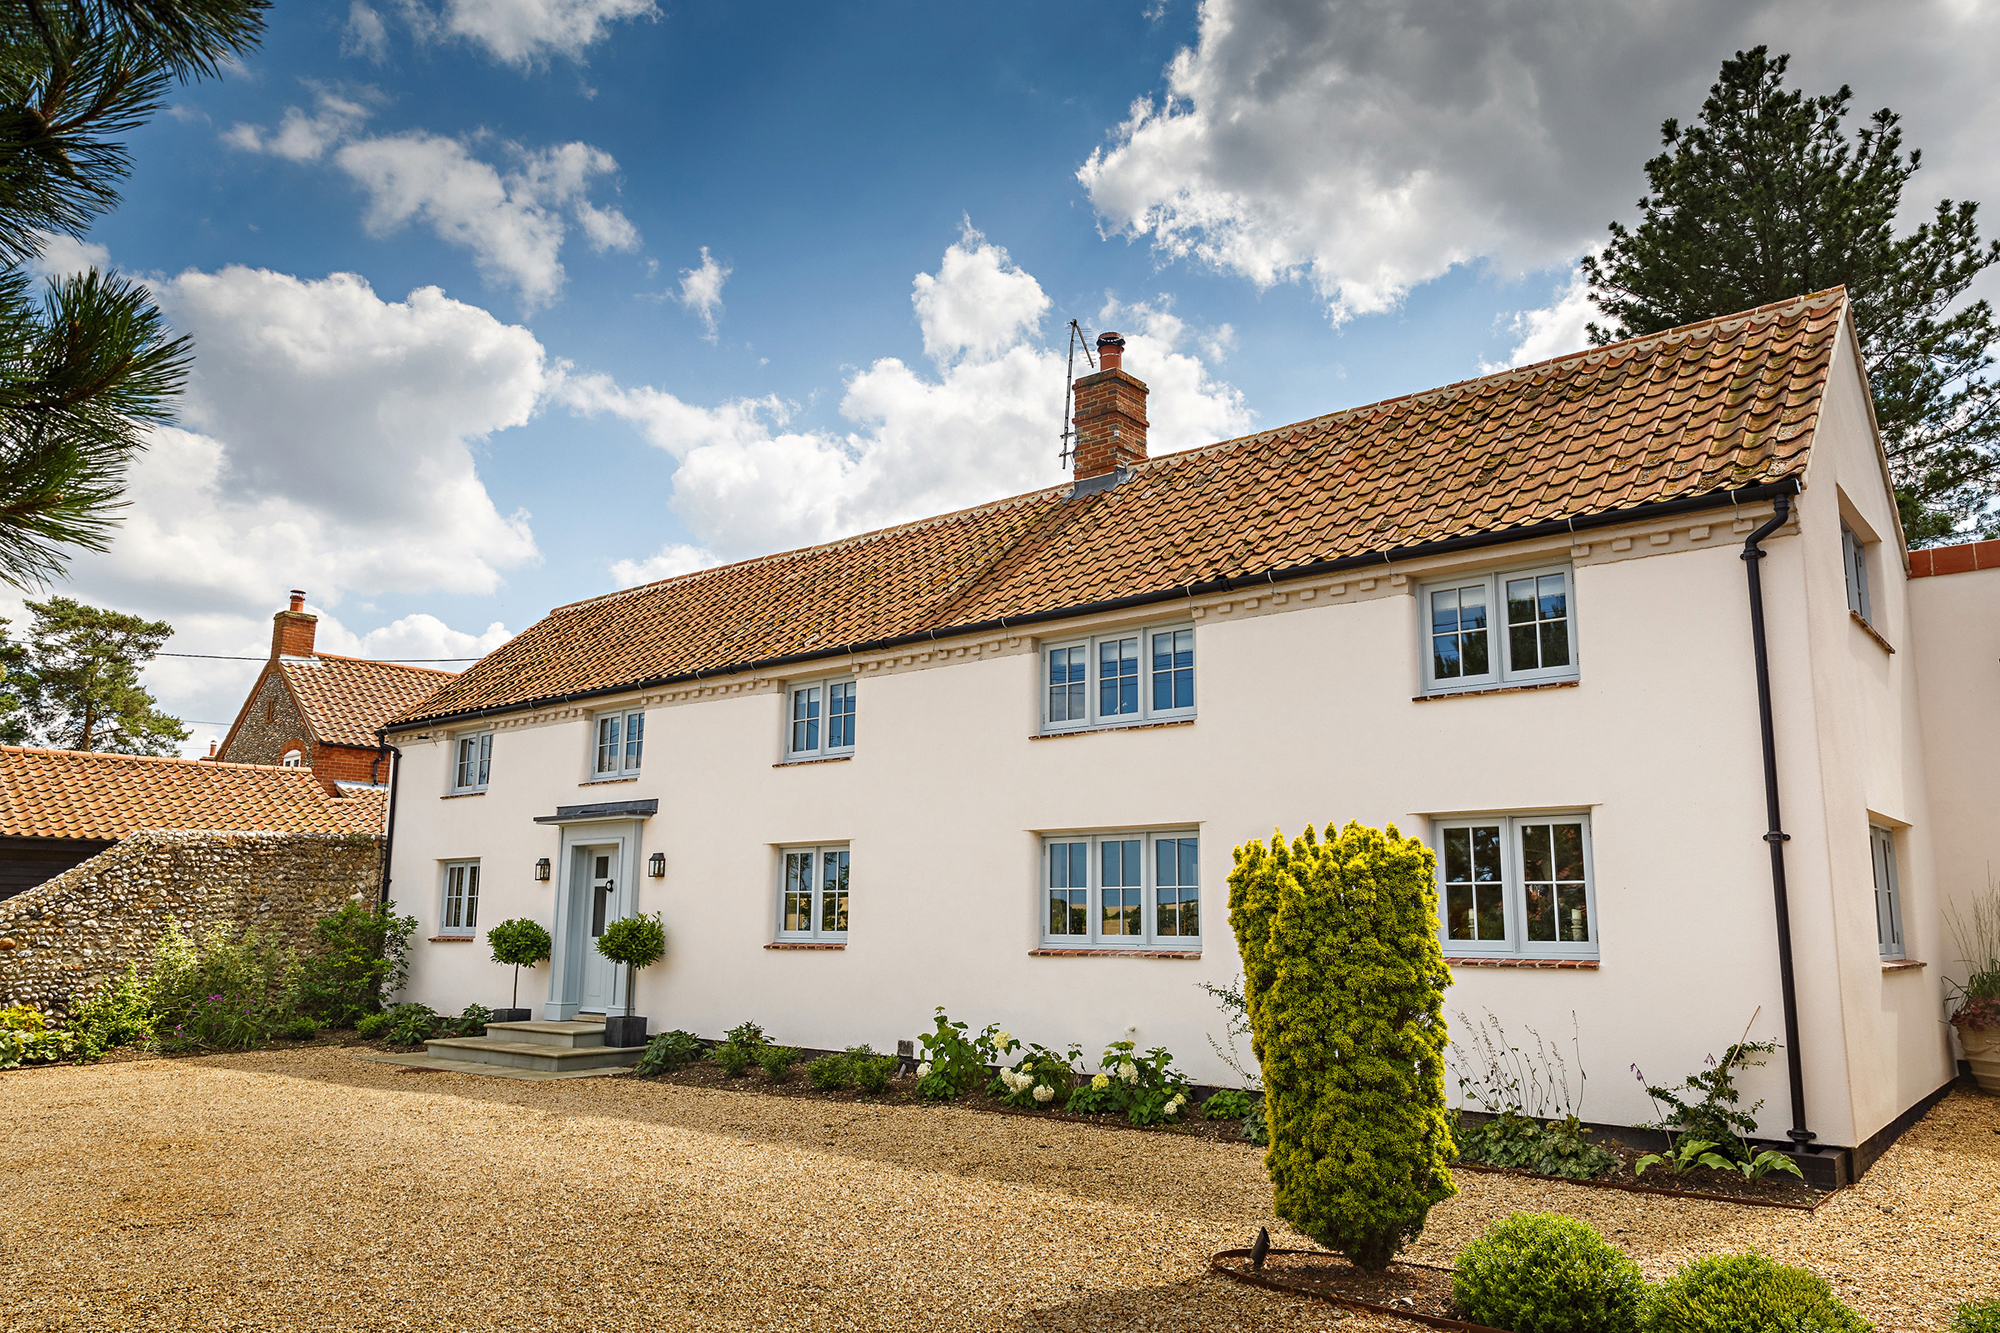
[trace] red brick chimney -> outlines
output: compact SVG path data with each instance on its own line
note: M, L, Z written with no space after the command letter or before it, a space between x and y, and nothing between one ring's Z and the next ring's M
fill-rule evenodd
M1096 339L1100 370L1076 380L1073 387L1076 439L1074 459L1074 479L1079 482L1137 464L1147 459L1147 384L1120 368L1125 341L1119 333L1106 331Z
M291 590L289 609L275 614L272 644L272 656L309 657L314 655L314 648L317 617L304 611L305 593L301 590Z

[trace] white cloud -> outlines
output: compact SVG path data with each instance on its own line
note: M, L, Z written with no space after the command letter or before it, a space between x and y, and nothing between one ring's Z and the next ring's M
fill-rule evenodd
M604 37L609 26L620 21L658 16L654 0L446 0L441 14L417 0L402 0L399 8L419 40L434 40L442 36L456 37L480 46L497 61L525 69L540 65L556 54L580 61L585 51Z
M108 249L100 244L80 240L63 233L42 233L40 254L26 261L24 267L34 275L45 279L79 275L93 268L107 273L111 268Z
M1791 82L1817 93L1851 82L1862 110L1887 104L1905 113L1911 142L1925 147L1927 165L1912 187L1915 212L1940 196L1977 197L2000 164L2000 150L1982 128L2000 107L1987 53L2000 46L2000 8L1938 0L1903 6L1796 1L1506 0L1472 8L1446 0L1380 5L1351 0L1205 0L1197 42L1169 64L1162 98L1141 100L1078 174L1110 231L1148 238L1163 255L1198 259L1265 285L1306 280L1337 319L1392 308L1409 288L1464 262L1486 261L1514 274L1573 260L1644 190L1640 163L1657 150L1660 120L1693 115L1724 56L1762 41L1795 54Z
M388 52L388 37L385 23L378 12L362 0L352 0L348 21L344 29L341 50L343 55L360 56L379 64L386 59Z
M621 588L660 580L722 564L720 557L703 548L683 543L669 543L644 561L618 560L611 565L611 573Z
M1574 271L1551 305L1543 308L1515 313L1509 329L1518 339L1505 364L1482 363L1482 374L1531 364L1583 350L1589 341L1585 326L1600 315L1589 298L1587 281L1579 268Z
M231 146L248 151L267 153L298 162L317 161L331 146L351 136L368 118L371 110L362 101L324 89L317 90L316 113L310 116L297 106L287 108L276 132L239 122L221 136Z
M551 396L583 415L609 414L628 421L678 461L671 504L698 544L668 548L646 563L622 562L614 570L621 582L660 577L707 563L812 543L1060 483L1066 474L1058 462L1064 358L1040 343L1039 317L1049 304L1037 281L970 228L946 253L937 273L917 275L913 300L934 369L930 373L892 357L878 360L849 379L839 410L855 427L845 432L789 430L790 408L777 399L743 399L706 409L651 387L625 388L603 375L566 374ZM1179 348L1187 330L1160 303L1117 307L1132 318L1125 365L1150 384L1151 453L1158 454L1226 438L1246 428L1250 417L1237 390L1214 381L1199 358Z
M707 328L706 341L717 342L718 313L722 307L721 294L724 283L734 270L712 258L708 247L704 246L700 250L701 262L699 268L682 270L680 303L697 314Z
M486 655L513 636L501 622L492 622L482 634L456 630L434 616L424 613L412 614L358 635L317 607L308 606L321 616L316 631L316 647L321 651L375 659L414 662L452 671L464 670L471 662L435 659L467 659Z

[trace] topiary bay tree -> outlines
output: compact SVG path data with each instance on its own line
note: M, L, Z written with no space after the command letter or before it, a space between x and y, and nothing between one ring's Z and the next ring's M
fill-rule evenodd
M1287 846L1282 835L1237 847L1230 880L1229 917L1242 954L1253 1047L1263 1072L1270 1143L1266 1158L1279 1217L1362 1269L1379 1270L1423 1227L1429 1208L1456 1193L1448 1167L1455 1155L1445 1104L1443 990L1451 983L1436 936L1435 856L1420 840L1351 823L1322 842L1311 827Z
M536 921L526 918L514 918L489 928L487 938L494 962L512 966L514 971L513 996L509 1010L518 1011L518 973L521 966L534 966L551 956L553 943L550 933Z
M633 1016L634 972L655 963L664 955L666 943L663 923L658 913L651 916L635 916L619 919L609 924L597 942L597 949L603 956L626 967L627 1007L622 1019L614 1018L607 1020L606 1042L611 1046L642 1045L645 1034L645 1020Z

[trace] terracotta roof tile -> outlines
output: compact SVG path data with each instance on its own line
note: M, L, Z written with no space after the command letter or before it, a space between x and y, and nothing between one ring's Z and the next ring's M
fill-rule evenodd
M1523 526L1802 477L1847 300L1837 290L1153 459L1116 487L1072 500L1063 486L831 543L687 575L559 608L395 719L400 725L480 710L523 708L543 700L957 626L989 622Z
M390 718L418 704L455 676L453 672L319 653L312 660L284 659L279 665L318 743L372 748L377 744L376 729Z
M333 797L308 769L0 746L0 836L116 840L142 829L375 833L382 831L386 800L382 791L364 791L351 796Z

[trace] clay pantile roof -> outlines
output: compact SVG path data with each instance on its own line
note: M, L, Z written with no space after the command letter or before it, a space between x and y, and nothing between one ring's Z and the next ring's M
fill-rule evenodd
M377 744L376 729L390 718L420 703L455 674L448 671L319 653L312 660L284 659L279 664L317 743L374 748Z
M381 833L386 803L381 791L332 797L309 769L0 746L0 836L116 840L142 829Z
M814 547L686 575L558 608L396 719L397 725L545 701L956 627L965 627L1345 559L1376 558L1417 545L1802 479L1847 300L1836 290L1151 459L1118 486L1071 499L1066 485Z

